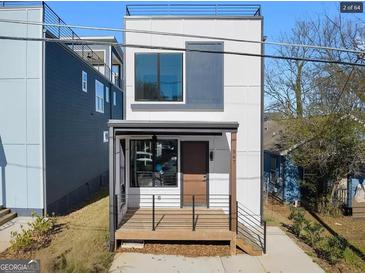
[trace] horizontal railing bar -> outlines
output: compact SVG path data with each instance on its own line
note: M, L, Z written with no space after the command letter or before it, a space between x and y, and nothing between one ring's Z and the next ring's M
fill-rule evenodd
M239 230L249 232L247 233L251 232L255 234L260 234L260 235L264 233L264 231L261 231L253 228L251 229L244 229L240 227L238 227Z
M246 233L248 235L252 236L256 235L257 236L262 236L265 234L260 232L254 231L246 231L240 228L238 228L238 229L241 234ZM252 235L253 233L254 235Z
M249 229L255 229L257 231L262 231L260 229L263 229L261 226L259 230L258 228L255 228L258 226L252 226L252 224L247 223L247 225L242 223L241 220L238 220L240 224L244 226Z

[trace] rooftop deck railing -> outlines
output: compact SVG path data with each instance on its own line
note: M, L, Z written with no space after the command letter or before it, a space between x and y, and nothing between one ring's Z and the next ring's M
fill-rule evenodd
M186 4L132 4L126 6L126 15L129 16L261 16L261 5L239 4L194 4L188 3Z
M109 66L105 63L103 59L98 56L94 50L88 45L82 43L82 39L69 27L67 25L45 2L41 1L0 1L0 7L43 7L43 23L48 24L52 24L55 26L49 25L44 25L44 28L47 34L53 38L64 40L73 40L67 44L69 48L75 52L82 58L92 65L98 71L111 81L111 70ZM78 39L81 42L77 42Z
M69 27L65 25L68 25L43 1L42 4L44 9L43 20L46 24L64 25L65 26L53 26L45 25L45 30L50 34L58 39L67 40L67 39L72 40L72 43L68 44L67 45L82 58L94 66L95 70L96 69L111 81L111 70L109 66L102 60L90 46L82 43L82 39ZM79 42L73 40L80 40L80 44Z

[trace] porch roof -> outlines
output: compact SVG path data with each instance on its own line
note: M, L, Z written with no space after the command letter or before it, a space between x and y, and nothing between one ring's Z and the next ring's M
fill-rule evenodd
M109 127L114 129L116 133L119 132L136 134L137 133L143 134L150 133L162 133L166 134L183 133L197 133L216 134L220 134L224 131L231 132L236 132L239 126L238 122L224 121L215 122L213 121L158 121L136 120L110 120L108 124Z

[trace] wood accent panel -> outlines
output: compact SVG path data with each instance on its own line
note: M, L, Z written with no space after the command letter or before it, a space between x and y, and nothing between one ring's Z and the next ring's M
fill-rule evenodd
M185 174L183 175L184 185L184 191L183 195L184 205L192 205L192 195L195 195L195 205L206 205L207 203L207 197L206 193L207 189L206 186L207 182L206 179L206 175L200 174Z
M183 206L192 206L192 195L195 195L195 199L196 205L201 206L207 206L208 201L207 198L207 175L209 171L208 164L208 157L209 143L206 141L182 141L181 144L182 163L181 168L183 176L182 177L182 190Z

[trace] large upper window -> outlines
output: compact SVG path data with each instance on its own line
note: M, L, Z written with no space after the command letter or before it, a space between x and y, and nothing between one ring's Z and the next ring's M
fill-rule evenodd
M104 84L102 83L97 80L95 80L95 107L97 112L104 113Z
M183 101L183 58L181 53L137 53L135 56L135 101Z
M177 140L158 140L148 139L146 140L131 140L130 145L131 145L130 152L130 187L170 187L177 186Z

